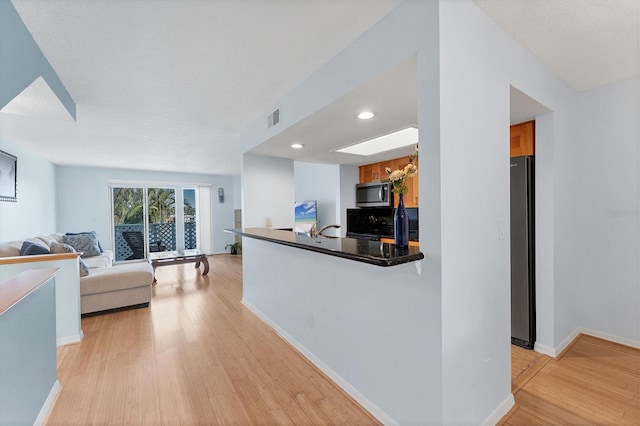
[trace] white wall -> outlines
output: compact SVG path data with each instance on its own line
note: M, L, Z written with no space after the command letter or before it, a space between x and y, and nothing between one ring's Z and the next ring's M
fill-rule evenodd
M317 218L320 222L317 229L330 224L340 224L340 216L337 214L340 203L340 192L335 189L340 187L339 165L330 165L307 163L295 161L294 164L294 193L295 201L317 200ZM326 235L336 235L336 232L330 232Z
M439 386L439 377L431 374L433 367L430 363L432 347L423 330L430 327L432 311L429 301L434 297L434 288L421 282L413 263L390 268L380 267L248 238L243 238L243 269L255 272L243 276L243 299L248 306L259 311L267 320L292 338L292 342L319 361L330 370L333 379L355 392L362 404L386 422L404 424L423 424L435 414L429 408L439 406L439 393L424 393L430 381Z
M16 143L5 138L0 138L0 150L7 152L17 157L17 202L0 201L0 242L4 242L57 232L56 223L56 198L55 194L56 186L55 166L41 157L33 153L21 144Z
M442 194L442 249L443 405L445 424L477 424L510 395L510 371L505 367L510 365L510 254L509 238L498 240L498 219L509 222L509 177L508 160L509 122L509 86L494 76L500 60L500 54L489 47L482 49L482 56L476 53L480 45L497 43L504 49L504 42L485 16L475 5L464 2L441 2L441 57L440 159Z
M507 35L471 1L441 1L440 6L440 93L442 208L442 299L443 319L444 419L446 423L475 423L510 398L510 305L509 154L510 84L518 88L554 111L552 146L541 146L543 154L537 163L542 171L550 169L549 164L569 164L562 170L553 167L553 199L541 199L537 210L555 218L554 225L563 229L562 234L554 233L554 242L545 241L542 245L554 245L556 255L575 238L575 230L567 220L566 212L576 200L566 178L573 182L574 160L566 154L573 145L575 136L570 130L575 123L573 118L574 92L527 51ZM549 266L550 258L538 259L537 268L551 267L556 274L553 279L540 284L543 294L553 294L557 287L572 288L575 278L567 274L576 264L570 253ZM572 322L571 308L564 311L553 305L553 297L545 297L542 311L553 315L552 323L562 317L563 324ZM507 234L501 241L498 237L498 219L505 219ZM541 335L542 339L553 345L555 336ZM563 300L569 292L562 289L559 299Z
M41 157L33 153L19 141L13 140L2 135L2 123L5 113L0 113L0 149L17 157L17 203L0 201L0 242L21 239L33 236L56 232L55 169L53 165ZM0 49L2 56L0 63L0 108L4 107L39 77L43 78L56 96L74 118L76 107L75 103L24 24L11 2L3 0L0 4Z
M355 207L355 186L359 180L359 167L351 165L328 165L298 162L294 162L295 200L318 199L318 218L320 227L330 224L340 224L339 230L332 231L327 235L346 236L347 226L346 209Z
M301 318L312 308L315 324L322 324L323 335L308 333L301 337L305 346L328 367L347 379L356 390L395 421L402 423L442 423L442 370L439 253L439 187L438 168L434 167L424 173L425 184L421 184L421 199L431 199L429 211L432 226L421 227L421 241L433 242L422 250L435 259L422 262L423 275L405 273L405 266L385 270L316 254L281 248L269 243L257 242L243 238L243 279L246 299L268 315L285 332L298 336ZM279 103L282 121L270 129L265 129L266 113L242 131L242 151L247 151L362 84L379 73L418 52L423 53L419 119L426 126L424 135L437 145L438 119L437 30L438 2L404 2ZM250 164L246 153L243 169L243 197L245 218L251 217L252 223L246 222L247 226L264 226L264 215L249 214L249 205L259 206L266 187L264 180L274 178L293 193L293 177L291 172L289 185L281 181L287 177L275 167L269 167L276 176L265 178L263 164ZM340 346L327 341L325 336L332 334L353 342L336 350ZM344 296L358 316L352 326L346 306L339 299ZM283 295L290 291L287 304L272 298L270 291ZM265 262L275 255L287 257L288 261ZM425 142L427 157L437 148ZM290 210L286 197L278 196L279 201ZM314 298L324 301L323 307L312 305ZM388 285L396 274L401 282ZM379 337L390 338L385 348ZM342 314L336 318L334 309L338 309ZM309 269L320 272L309 275ZM432 160L437 163L437 151ZM370 286L359 284L372 282Z
M111 248L111 211L109 191L109 181L113 180L171 184L180 189L184 183L189 188L193 184L210 184L212 191L211 218L212 222L211 235L213 252L224 252L226 244L233 242L233 235L223 232L224 229L233 228L233 177L227 176L143 171L119 169L75 167L58 166L56 174L57 178L56 190L57 196L57 229L61 232L75 232L95 230L105 248ZM219 203L216 190L224 187L225 197L224 203Z
M280 128L265 130L263 116L243 131L243 149L247 150L332 101L401 59L417 51L418 81L418 119L421 136L420 206L420 246L425 255L421 277L406 277L410 286L414 278L428 290L421 294L428 313L410 325L412 339L428 343L419 363L408 356L405 363L427 379L410 391L424 398L419 405L401 406L393 394L370 389L366 382L351 383L382 410L401 423L477 424L504 413L511 403L510 362L509 131L510 117L509 92L512 85L553 111L538 118L536 177L538 231L536 237L538 283L538 340L547 350L556 351L577 327L593 327L622 338L638 340L638 316L638 91L637 82L579 95L501 29L470 0L403 3L279 103L283 119ZM255 259L245 259L245 283L278 286L300 272L294 265L283 277ZM277 305L286 312L274 313L284 330L297 331L296 308ZM251 301L269 311L277 302L247 288ZM338 371L349 365L349 351L331 360L330 367ZM606 209L630 211L632 217L604 217ZM498 220L504 219L507 236L498 239ZM378 387L394 389L393 382L378 381ZM305 334L309 347L315 347L313 334ZM615 280L610 293L602 284ZM598 172L614 172L604 180ZM581 155L586 133L588 146ZM595 177L582 182L589 173Z
M640 346L640 285L639 266L640 252L638 246L640 242L639 225L639 157L640 83L636 78L580 93L578 100L580 108L580 124L577 130L580 141L580 147L575 154L580 178L577 183L580 197L574 211L574 217L582 231L577 237L575 245L581 267L576 270L577 280L575 297L578 304L578 320L581 327L607 334Z
M393 10L381 20L387 22L382 25L376 24L362 37L339 53L327 64L322 68L322 72L316 72L287 96L269 108L259 117L241 131L241 151L246 152L306 117L331 103L380 73L408 58L417 51L417 47L425 42L425 34L429 34L437 24L428 21L437 17L425 10L431 8L437 8L437 4L429 6L423 5L421 1L409 1L407 6ZM267 116L276 108L280 108L280 124L267 129ZM362 46L376 39L375 46L371 45L368 52L363 54ZM418 14L408 18L405 11L410 7ZM390 26L395 26L394 31L389 31ZM427 21L430 27L423 27Z
M243 204L242 208L243 222L243 227L264 227L270 224L274 228L293 228L294 222L294 166L292 160L257 155L243 154L242 182L243 188Z
M347 227L347 217L346 212L348 208L355 208L356 206L355 186L359 181L359 169L357 166L345 165L339 165L340 183L340 202L337 207L338 211L337 216L341 225L340 234L342 237L346 237Z
M233 208L236 209L241 209L242 201L242 194L241 177L239 176L233 176Z
M537 147L535 165L535 249L536 269L535 273L536 287L536 318L537 338L534 348L538 351L551 355L555 355L555 337L554 320L555 316L554 277L555 254L554 249L554 216L553 211L549 206L554 206L554 168L553 157L554 113L551 112L535 118L535 135Z

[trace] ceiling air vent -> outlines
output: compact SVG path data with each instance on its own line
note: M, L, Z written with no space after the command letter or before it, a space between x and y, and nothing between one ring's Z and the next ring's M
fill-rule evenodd
M276 109L275 111L268 116L268 128L270 128L276 125L280 122L280 116L279 109Z

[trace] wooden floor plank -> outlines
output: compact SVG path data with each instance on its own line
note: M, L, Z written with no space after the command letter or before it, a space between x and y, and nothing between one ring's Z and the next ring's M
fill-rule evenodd
M606 425L640 425L640 350L610 342L587 335L580 335L558 359L547 359L541 367L537 360L544 355L522 353L522 348L512 348L512 382L519 385L513 387L516 404L498 424L515 426L540 424L571 425L601 424ZM526 382L522 383L522 377L527 377Z
M335 424L352 425L379 424L376 420L267 326L242 306L241 256L210 256L211 273L204 277L190 264L158 268L151 307L83 318L82 325L85 336L82 343L58 347L58 377L63 387L47 421L48 425L125 424L171 425L190 424ZM640 425L640 351L582 334L558 360L516 347L512 352L512 387L517 405L498 423L502 425L574 425L595 424Z
M82 326L85 336L81 343L58 347L58 374L62 389L47 421L47 425L122 424L132 425L231 424L342 424L355 425L380 424L376 420L273 331L242 306L242 256L217 255L209 257L210 273L204 277L192 264L165 266L156 270L157 284L153 286L150 308L129 310L82 318Z
M513 345L512 346L512 393L515 394L544 367L551 358L551 357Z

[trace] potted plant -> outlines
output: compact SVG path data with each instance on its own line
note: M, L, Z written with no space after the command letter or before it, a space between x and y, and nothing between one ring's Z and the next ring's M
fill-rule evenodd
M230 248L230 253L233 255L237 255L241 248L241 246L240 242L235 242L226 245L225 248Z

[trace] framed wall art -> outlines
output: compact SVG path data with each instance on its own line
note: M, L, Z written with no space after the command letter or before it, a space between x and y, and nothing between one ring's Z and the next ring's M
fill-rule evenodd
M4 201L17 202L17 157L3 151L0 151L0 201Z

